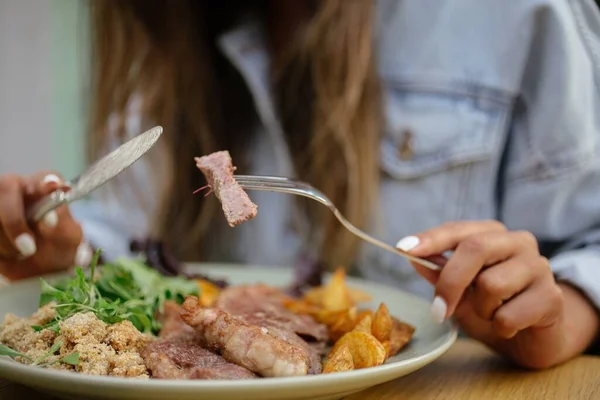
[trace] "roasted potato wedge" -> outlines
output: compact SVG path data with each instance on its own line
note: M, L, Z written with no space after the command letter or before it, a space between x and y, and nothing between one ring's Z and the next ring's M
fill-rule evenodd
M359 289L352 288L348 287L345 280L346 276L344 268L338 268L333 275L330 281L325 285L309 289L304 295L303 298L310 303L321 307L328 310L337 311L349 308L363 302L368 302L372 300L371 295Z
M392 327L390 337L390 348L388 358L395 355L406 346L411 339L414 333L415 329L414 327L399 320L395 318L392 318Z
M293 312L297 314L303 314L312 316L318 319L318 316L321 310L318 306L314 305L303 299L295 299L287 298L283 300L283 305L288 309Z
M390 357L391 343L389 340L388 341L382 342L382 344L386 352L386 360Z
M372 334L382 343L389 341L392 329L392 319L389 313L387 306L383 303L381 303L378 308L373 318L372 329Z
M338 319L333 324L329 326L329 334L331 341L335 342L347 333L353 330L357 323L356 316L356 309L352 308L346 312L342 313Z
M359 319L355 326L353 330L367 333L372 334L372 322L373 324L372 318L370 314L366 314L360 319Z
M323 365L323 373L328 373L348 371L353 370L354 368L353 358L348 345L344 344L337 348L335 352L331 351L328 355Z
M371 334L359 331L352 331L341 337L334 345L331 351L335 354L341 346L347 346L352 356L352 358L355 369L359 369L377 366L383 364L386 359L386 348Z
M199 302L202 307L209 307L213 305L216 301L220 293L220 288L211 282L199 278L196 282L199 288L200 295L199 296Z
M294 313L310 315L317 321L327 326L329 330L329 338L333 346L324 363L324 372L336 372L369 367L383 364L386 359L396 354L405 347L412 337L415 328L392 317L385 303L380 303L376 311L369 309L357 309L358 303L372 301L371 296L366 292L348 287L346 281L346 271L339 267L325 285L309 289L300 299L292 298L284 298L284 305Z
M348 289L345 282L345 270L340 268L336 270L331 279L324 288L321 301L322 307L327 310L336 311L346 310L353 306Z
M350 310L334 311L324 309L320 309L316 318L319 322L324 324L329 327L335 325L339 320L343 318L350 313Z

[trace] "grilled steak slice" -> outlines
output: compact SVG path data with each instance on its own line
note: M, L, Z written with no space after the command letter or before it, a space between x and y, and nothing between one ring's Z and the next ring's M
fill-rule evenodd
M180 314L182 307L173 301L165 301L163 307L163 313L158 316L158 320L162 326L158 336L162 339L168 339L172 341L194 342L198 342L198 335L195 330L184 322Z
M241 286L232 286L225 289L220 294L215 306L251 324L257 324L263 326L265 321L271 326L293 332L310 342L326 342L328 338L328 332L326 326L317 322L308 315L298 315L285 308L283 304L283 295L278 289L262 284Z
M277 330L250 324L217 308L202 308L195 296L188 296L184 302L181 315L184 321L195 329L204 341L203 345L210 349L218 352L227 360L242 366L265 377L299 376L308 374L310 367L310 359L304 346L289 341Z
M227 361L222 357L202 347L196 343L165 339L159 339L147 345L141 354L147 367L151 372L153 378L164 379L180 379L184 380L195 379L236 379L251 379L258 378L255 374L245 368Z
M322 364L321 360L325 347L320 349L307 342L294 333L288 330L278 328L270 325L268 320L256 321L259 323L255 324L263 329L266 329L269 333L282 339L286 342L302 349L308 358L308 374L320 374L322 371Z
M257 215L257 206L252 202L247 194L235 180L233 174L236 168L233 165L229 152L225 151L220 151L201 157L195 157L196 165L205 176L210 187L221 203L228 224L232 227L236 226L253 218Z

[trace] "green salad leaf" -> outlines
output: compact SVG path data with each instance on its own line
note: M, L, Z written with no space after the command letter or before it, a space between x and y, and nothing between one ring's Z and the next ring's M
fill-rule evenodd
M101 320L108 324L129 320L139 331L157 335L161 328L160 324L155 318L156 314L161 311L165 300L172 300L181 304L187 295L199 295L199 289L196 283L183 277L165 277L139 260L123 258L98 266L100 251L98 249L91 263L89 276L86 276L81 268L75 268L75 277L57 281L52 284L42 279L41 286L40 306L53 302L56 303L57 317L45 326L35 326L35 330L48 329L58 330L59 321L81 312L92 312Z
M35 360L27 355L14 350L7 346L0 344L0 356L8 356L14 359L14 358L21 357L30 361L32 365L42 367L47 367L56 363L62 363L71 365L76 366L79 362L79 355L76 351L55 361L49 362L44 362L50 357L54 355L59 350L62 345L62 341L57 341L49 350L39 358Z
M0 356L8 356L12 358L21 357L25 358L29 360L33 360L29 356L21 353L12 349L9 347L2 344L0 344Z

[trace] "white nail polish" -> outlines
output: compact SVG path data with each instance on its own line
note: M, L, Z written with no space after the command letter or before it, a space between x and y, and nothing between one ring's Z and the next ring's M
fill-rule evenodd
M407 236L397 242L396 246L397 248L403 251L407 252L417 247L419 243L420 242L418 237L414 236Z
M52 210L45 215L43 219L43 223L48 227L53 228L58 224L58 215L56 211Z
M84 267L88 266L93 256L91 247L86 243L81 243L78 247L76 252L75 259L75 266Z
M43 179L43 183L47 184L50 183L61 183L62 181L57 175L53 174L48 174L50 175L46 175Z
M445 301L440 296L436 296L433 301L430 308L430 314L433 321L440 324L445 320L447 311L447 305Z
M15 240L15 244L22 256L27 257L32 256L37 251L35 240L30 234L25 233L18 236Z

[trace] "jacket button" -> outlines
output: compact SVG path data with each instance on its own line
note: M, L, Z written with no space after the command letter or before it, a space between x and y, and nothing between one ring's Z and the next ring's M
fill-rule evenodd
M410 129L405 129L402 134L401 140L398 146L398 157L404 161L408 161L412 159L414 155L413 150L413 135Z

